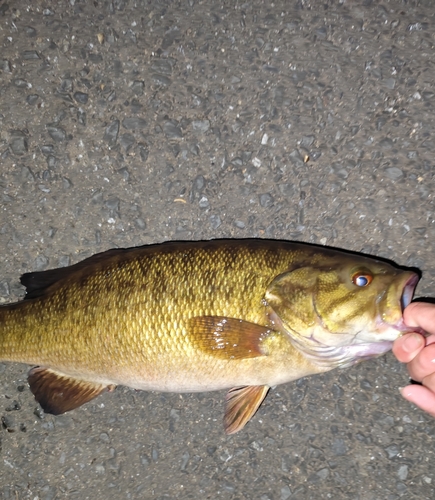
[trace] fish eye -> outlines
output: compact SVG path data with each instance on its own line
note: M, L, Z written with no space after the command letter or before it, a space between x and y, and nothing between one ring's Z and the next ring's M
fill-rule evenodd
M351 279L353 284L359 287L364 287L368 286L372 282L373 278L374 277L366 272L358 272L354 274L353 275Z

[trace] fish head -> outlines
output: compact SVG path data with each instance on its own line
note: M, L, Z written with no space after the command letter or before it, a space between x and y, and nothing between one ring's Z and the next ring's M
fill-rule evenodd
M294 345L306 356L316 363L327 368L338 366L348 366L364 359L380 356L391 349L393 341L404 333L416 330L407 327L403 320L403 310L410 302L419 279L418 275L412 271L399 269L387 263L373 259L339 252L335 254L330 252L322 255L314 256L311 263L292 269L275 278L268 288L265 297L270 320L274 328L287 334Z

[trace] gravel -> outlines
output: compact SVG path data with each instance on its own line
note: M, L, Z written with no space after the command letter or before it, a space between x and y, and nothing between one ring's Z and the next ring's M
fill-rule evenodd
M1 252L0 303L13 302L24 295L18 279L23 272L66 266L107 248L136 246L165 240L262 237L292 239L368 252L423 271L418 296L433 296L435 272L432 268L435 238L433 109L435 101L433 58L433 5L429 0L384 3L349 0L345 2L286 1L237 3L188 0L180 3L122 0L102 2L60 2L44 5L18 0L0 5L1 54L0 59L0 240ZM390 356L274 388L249 425L239 434L225 437L222 427L224 393L162 394L134 391L121 387L66 415L55 417L42 413L27 387L25 365L0 364L0 497L6 499L113 498L356 499L433 499L435 421L399 397L398 388L408 383L406 369Z

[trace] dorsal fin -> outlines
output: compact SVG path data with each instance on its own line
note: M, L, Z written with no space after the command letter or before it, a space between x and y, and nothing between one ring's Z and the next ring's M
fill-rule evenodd
M26 294L25 299L31 299L43 296L49 288L57 283L67 281L73 277L77 277L84 278L104 266L121 260L121 256L125 256L125 253L133 249L118 248L120 249L111 249L94 255L82 261L68 267L51 269L43 271L25 273L21 276L20 281L22 285L26 287Z
M116 264L118 262L144 255L151 255L155 252L169 252L179 247L184 247L193 246L196 242L165 242L165 243L126 248L114 248L91 256L82 261L68 267L51 269L43 271L26 273L21 276L20 281L26 288L26 294L25 299L31 299L43 296L47 293L49 288L53 286L57 283L63 283L71 279L82 279L92 274L100 269ZM211 242L204 242L204 244Z

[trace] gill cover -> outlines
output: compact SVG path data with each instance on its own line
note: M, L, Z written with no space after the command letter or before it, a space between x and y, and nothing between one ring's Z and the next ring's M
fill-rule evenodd
M277 316L286 329L290 329L295 332L303 332L315 326L317 322L317 317L313 304L313 291L315 288L319 273L318 269L311 267L302 267L287 272L276 277L267 288L265 296L268 305Z

